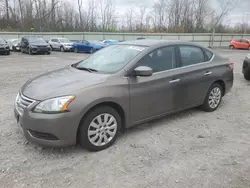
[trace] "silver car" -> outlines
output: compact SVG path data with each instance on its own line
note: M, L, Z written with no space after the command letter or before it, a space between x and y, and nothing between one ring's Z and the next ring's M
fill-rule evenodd
M201 46L189 42L156 40L140 40L123 42L115 45L111 45L93 54L86 59L68 66L36 77L26 82L21 88L16 98L14 112L19 126L28 140L39 144L53 147L73 145L77 143L90 150L99 151L112 145L116 139L119 131L132 126L173 113L199 106L208 113L217 109L221 102L222 98L232 87L234 78L233 73L233 63L210 50Z
M72 43L69 39L65 38L51 38L48 42L50 45L52 50L60 50L62 52L69 51L73 51L72 44L73 46L73 41Z

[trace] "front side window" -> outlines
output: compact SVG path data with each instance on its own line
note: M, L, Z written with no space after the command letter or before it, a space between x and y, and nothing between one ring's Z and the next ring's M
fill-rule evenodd
M148 54L141 59L139 63L139 66L147 66L153 69L153 73L160 72L172 69L177 67L176 64L175 47L173 46L170 46L166 47L160 48Z
M75 68L80 69L87 68L93 70L97 72L106 73L112 73L116 72L120 70L126 65L134 58L147 48L147 47L138 46L126 45L113 45L102 49L102 50L98 51L84 60L83 60L76 65Z
M191 46L185 45L187 46L182 46L180 45L179 47L180 51L180 55L182 63L182 66L187 66L196 64L200 63L205 62L205 60L203 52L200 47Z

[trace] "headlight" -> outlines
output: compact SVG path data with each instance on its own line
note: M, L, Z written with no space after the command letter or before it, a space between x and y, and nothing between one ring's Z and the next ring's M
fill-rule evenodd
M68 111L68 106L75 98L75 96L63 96L65 97L61 97L49 99L41 102L35 107L34 112L43 113L58 113Z

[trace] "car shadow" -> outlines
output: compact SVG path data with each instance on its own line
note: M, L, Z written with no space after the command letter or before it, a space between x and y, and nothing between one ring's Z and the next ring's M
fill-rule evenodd
M189 118L194 115L198 113L205 113L197 107L195 108L194 108L183 111L168 115L164 116L164 117L149 121L149 122L141 124L136 125L130 128L126 129L122 132L121 131L114 145L109 148L106 148L108 149L97 152L92 152L83 148L78 144L74 146L67 147L61 148L51 148L47 147L35 146L38 151L39 151L46 155L64 155L65 157L69 155L75 155L79 154L86 155L86 156L91 155L91 153L107 152L107 150L111 150L115 147L119 148L119 143L123 143L124 142L130 137L139 133L140 132L146 132L150 131L153 127L162 126L171 126L171 122L172 123L177 120L182 119L185 121L185 118Z

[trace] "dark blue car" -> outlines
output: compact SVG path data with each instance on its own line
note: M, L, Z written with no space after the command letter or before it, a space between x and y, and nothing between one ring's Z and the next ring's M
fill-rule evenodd
M73 43L72 47L73 47L74 52L78 53L81 52L93 53L107 46L107 45L104 44L98 41L84 40L80 41L78 41L74 43Z

